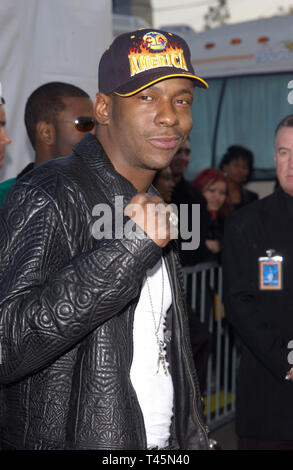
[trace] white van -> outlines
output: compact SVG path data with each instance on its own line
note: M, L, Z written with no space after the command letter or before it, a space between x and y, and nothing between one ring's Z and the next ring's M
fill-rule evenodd
M255 159L253 181L273 180L275 176L273 157L273 138L275 127L282 118L293 112L293 14L222 26L199 33L181 30L180 34L185 38L191 48L192 62L197 73L209 83L210 88L206 90L196 89L193 112L194 116L194 127L191 134L192 152L192 159L186 175L187 179L192 179L199 170L212 166L216 168L229 145L238 144L244 146L253 151ZM273 184L267 186L265 193L270 192ZM263 195L262 190L258 184L258 192Z

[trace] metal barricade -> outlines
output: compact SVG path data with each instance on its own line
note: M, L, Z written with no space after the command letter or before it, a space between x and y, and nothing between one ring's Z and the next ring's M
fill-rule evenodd
M206 387L202 392L205 403L205 412L206 422L210 429L213 430L234 418L235 412L236 372L238 360L237 348L234 333L226 318L223 304L222 271L222 267L216 262L198 264L191 267L184 267L183 271L187 301L193 315L199 315L200 322L205 324L210 334L211 344L211 349L207 363L207 374Z

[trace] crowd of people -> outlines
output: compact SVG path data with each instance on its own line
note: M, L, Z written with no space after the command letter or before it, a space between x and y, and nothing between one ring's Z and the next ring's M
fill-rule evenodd
M182 266L193 265L207 261L215 260L221 261L221 249L224 232L225 219L231 213L258 199L258 194L246 188L246 183L250 180L253 170L253 153L248 149L239 145L230 146L222 158L218 168L207 168L200 171L192 181L186 181L184 175L190 161L191 147L188 138L179 149L168 167L158 173L153 182L163 198L166 202L176 204L179 212L181 204L200 204L200 222L201 232L199 248L193 253L181 252Z
M275 132L275 160L279 185L275 193L262 200L245 186L253 172L253 152L235 143L226 150L218 168L205 168L187 182L185 175L191 156L192 107L194 87L208 88L207 83L197 75L191 63L189 47L181 37L167 32L143 29L118 36L100 59L98 92L93 103L87 93L73 84L52 82L41 85L28 98L23 119L34 151L34 160L16 176L0 184L0 342L1 348L0 381L0 449L8 449L189 450L212 448L203 414L201 393L205 377L206 358L199 354L202 345L210 346L204 330L198 344L195 339L201 327L187 307L181 267L214 260L223 265L225 307L228 318L242 341L242 353L237 390L237 430L241 449L293 449L290 399L292 391L293 371L287 360L287 347L291 333L292 274L293 160L293 115L283 119ZM5 148L11 141L6 131L5 102L0 88L0 166L4 165ZM194 205L200 205L200 245L195 249L182 249L193 229ZM94 217L105 206L115 211L108 231L93 231ZM144 53L154 56L147 68ZM123 207L117 210L117 198L123 198ZM130 60L130 51L134 50L137 63Z

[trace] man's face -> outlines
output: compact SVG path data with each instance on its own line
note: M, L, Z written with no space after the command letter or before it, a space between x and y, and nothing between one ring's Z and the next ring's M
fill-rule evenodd
M250 169L249 170L249 165L247 160L241 156L239 156L239 157L232 159L229 164L224 165L223 170L227 175L228 179L234 183L235 183L240 185L245 183L248 177Z
M170 166L168 166L168 167L161 170L157 175L155 180L154 185L157 189L162 197L164 201L170 203L172 199L172 193L175 185L174 182L172 172Z
M176 153L171 163L171 169L174 177L181 176L184 174L189 164L190 160L190 141L186 140L180 147L178 151Z
M11 143L11 140L7 133L6 129L5 128L6 122L5 113L4 109L2 105L0 105L0 169L3 165L2 161L5 155L5 151L6 145Z
M93 107L92 102L89 98L83 97L67 97L62 100L66 107L63 111L59 113L55 127L56 131L56 145L55 152L57 157L67 155L72 153L72 148L84 137L85 133L76 129L74 122L75 119L79 117L89 117L93 118Z
M283 190L291 196L293 196L293 127L281 127L276 135L275 144L275 158L276 170L279 183Z
M192 125L193 82L189 79L173 78L164 80L130 97L123 97L114 96L112 100L111 117L108 127L109 139L111 147L108 155L116 155L115 160L124 168L158 170L167 167L182 143L190 132Z

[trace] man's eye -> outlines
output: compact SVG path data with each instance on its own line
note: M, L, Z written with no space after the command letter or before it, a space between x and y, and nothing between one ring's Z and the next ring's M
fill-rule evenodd
M279 152L280 156L284 156L284 157L288 155L288 151L286 150L280 150Z
M177 99L177 103L180 104L186 105L190 105L190 101L186 99Z
M150 101L152 99L151 96L147 95L141 95L140 98L141 100L146 101Z

